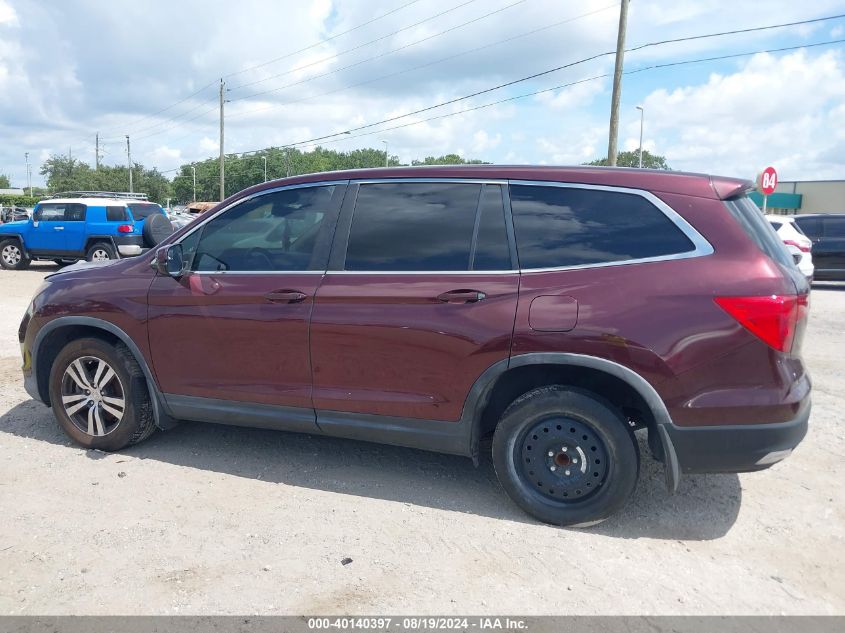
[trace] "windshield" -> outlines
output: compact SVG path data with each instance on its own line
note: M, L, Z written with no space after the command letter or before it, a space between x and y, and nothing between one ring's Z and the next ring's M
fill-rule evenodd
M745 231L761 250L778 263L789 266L793 265L792 259L771 224L766 220L758 207L748 198L743 196L726 201L726 205Z

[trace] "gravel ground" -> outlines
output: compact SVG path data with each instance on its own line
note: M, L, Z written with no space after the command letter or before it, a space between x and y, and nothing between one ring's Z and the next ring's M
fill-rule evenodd
M558 529L534 522L511 504L499 487L488 459L476 470L468 459L342 440L222 426L188 423L115 455L74 447L58 428L49 409L26 396L20 375L16 329L31 295L51 265L22 272L0 272L0 614L360 614L845 614L845 466L845 434L840 417L845 404L845 286L819 285L814 290L805 353L816 386L810 434L791 458L760 474L685 476L676 496L666 495L660 468L647 459L634 498L622 513L593 529Z

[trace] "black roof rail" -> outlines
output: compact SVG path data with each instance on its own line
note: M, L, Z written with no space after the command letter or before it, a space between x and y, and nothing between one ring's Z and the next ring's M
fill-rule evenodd
M46 197L50 199L61 198L80 198L84 197L99 198L109 198L133 200L145 201L149 200L148 194L142 193L102 191L68 191L66 192L59 192Z

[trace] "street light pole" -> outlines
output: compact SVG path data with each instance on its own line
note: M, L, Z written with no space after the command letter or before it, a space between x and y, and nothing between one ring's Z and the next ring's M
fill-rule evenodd
M385 168L389 167L388 141L387 140L383 140L381 141L385 146Z
M191 166L193 177L193 202L196 202L196 173L195 164L192 163Z
M267 158L266 156L262 156L262 157L264 164L264 182L267 182Z
M126 135L127 155L128 162L129 182L129 193L134 193L133 188L133 177L131 156L130 141L129 135Z
M640 112L641 116L640 129L639 152L639 168L643 168L643 130L644 108L641 106L635 106Z
M33 196L31 180L31 170L30 165L28 159L28 152L25 152L26 167L27 179L27 185L30 191L30 197Z

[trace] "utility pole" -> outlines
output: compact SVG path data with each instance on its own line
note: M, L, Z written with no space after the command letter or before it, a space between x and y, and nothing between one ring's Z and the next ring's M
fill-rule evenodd
M128 161L129 183L129 193L133 193L133 176L132 165L130 144L130 140L129 135L126 135L127 157Z
M267 182L267 158L266 156L262 156L262 157L264 164L264 182Z
M196 202L196 170L194 162L193 164L192 162L191 167L193 175L193 202Z
M95 170L99 169L100 158L99 145L99 134L97 131L95 138Z
M219 128L220 136L219 147L220 177L220 199L221 201L225 199L225 177L224 154L224 101L225 83L221 77L220 82L219 97L220 115Z
M609 129L608 166L617 166L617 145L619 110L621 95L621 82L623 69L625 44L627 24L627 16L629 0L621 0L620 13L612 94L611 112Z
M380 141L384 144L385 148L385 167L389 167L388 141L386 140L385 140Z

